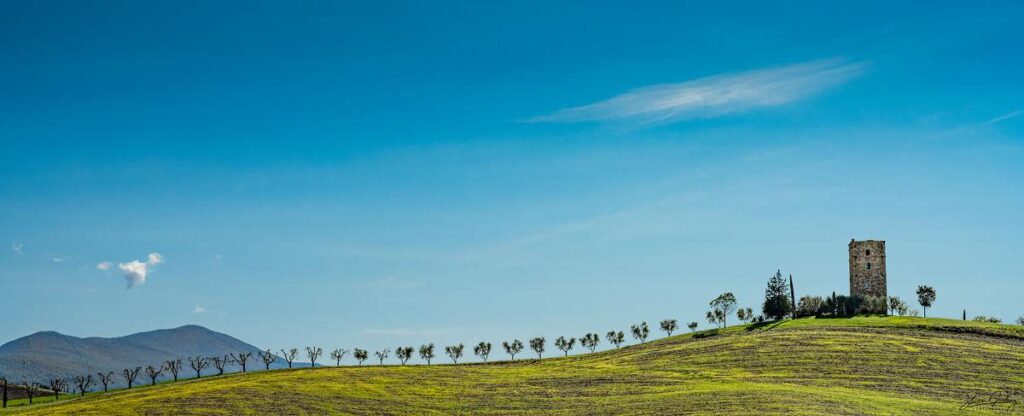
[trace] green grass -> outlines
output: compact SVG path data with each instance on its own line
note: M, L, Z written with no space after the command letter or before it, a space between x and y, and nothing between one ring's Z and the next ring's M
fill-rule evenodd
M229 375L86 396L82 398L9 410L11 414L411 414L797 414L900 415L965 414L960 408L965 394L1024 388L1024 328L1003 325L938 319L879 317L861 317L846 319L802 319L772 324L730 327L724 330L682 335L609 351L553 359L461 365L312 368ZM971 409L972 414L1002 414L998 408Z

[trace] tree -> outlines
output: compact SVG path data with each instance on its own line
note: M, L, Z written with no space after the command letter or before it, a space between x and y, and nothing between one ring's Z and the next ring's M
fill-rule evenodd
M58 377L57 378L53 378L49 380L49 385L50 389L54 392L55 397L55 401L59 401L59 395L62 390L66 387L66 379Z
M397 347L396 346L395 355L400 361L400 365L405 365L408 360L412 357L415 350L410 346L404 347L401 346Z
M138 376L143 367L135 367L133 368L128 368L123 370L122 375L128 385L128 389L131 389L135 380Z
M686 326L692 331L690 332L695 332L698 326L698 323L696 322L691 322Z
M265 365L265 369L268 370L270 365L277 360L278 357L274 354L268 349L265 351L258 351L257 353L262 361Z
M80 394L80 396L84 396L84 393L88 390L89 386L93 384L94 380L91 374L87 375L81 375L74 378L76 386Z
M447 354L453 361L453 362L457 364L457 360L463 356L464 346L461 342L460 344L456 345L446 346L445 350Z
M608 331L606 335L606 339L618 349L621 344L625 342L624 333L621 331L616 331Z
M673 319L667 319L660 322L660 327L662 331L666 332L667 336L671 336L674 331L678 329L678 324L677 320Z
M599 344L600 338L598 334L594 333L586 333L580 340L580 345L590 350L590 352L594 352Z
M315 361L321 356L323 352L322 348L313 346L308 346L305 348L308 359L310 359L311 367L315 367Z
M298 353L298 348L292 348L287 351L283 349L281 351L281 357L286 360L289 368L292 368L292 364Z
M474 354L480 357L482 361L486 362L489 356L492 347L491 343L482 341L474 347Z
M736 313L739 320L746 324L755 319L752 309L748 307L749 308L739 308Z
M355 348L353 354L355 359L356 357L357 361L360 366L367 358L368 360L368 351L363 349Z
M380 365L383 365L383 360L387 358L390 352L390 350L386 348L385 350L375 352L375 354L379 360Z
M908 306L899 297L893 296L888 299L888 305L891 315L905 316L908 311Z
M1016 319L1015 323L1020 326L1024 326L1024 316L1021 316Z
M782 276L781 271L777 271L768 281L765 293L765 300L763 306L763 312L764 316L773 320L780 320L792 314L793 306L790 300L791 294L787 282Z
M720 295L711 301L710 305L716 317L720 317L721 322L723 327L727 326L727 316L731 314L736 308L736 298L731 292L727 292Z
M918 297L919 304L922 306L923 310L924 317L927 317L927 308L932 306L936 299L936 293L935 289L929 286L923 285L918 287L916 293Z
M796 307L797 303L795 295L795 290L793 282L792 274L790 272L789 277L789 286L791 298L791 304L793 307L793 312L792 317L796 319Z
M348 352L348 350L344 349L335 349L330 353L330 357L335 360L336 360L336 366L340 366L340 362L343 358Z
M36 382L29 383L25 382L21 383L25 386L25 393L29 400L29 404L33 404L33 398L38 395L41 389L41 385Z
M97 373L100 381L103 386L103 391L107 393L109 385L114 381L115 374L111 370L106 373ZM180 367L180 359L179 362L179 369Z
M632 325L631 330L632 336L636 339L640 340L641 343L644 343L649 334L649 330L648 326L645 321L638 325Z
M542 358L542 355L545 350L545 343L546 341L544 337L535 337L529 341L530 347L532 349L538 354L538 359Z
M720 310L714 310L706 312L706 318L709 323L716 325L720 328L724 327L726 319L726 315Z
M220 356L210 357L209 360L213 367L218 370L218 375L223 375L224 371L226 367L230 362L230 357L226 355L222 357Z
M195 357L189 357L190 365L192 369L196 372L196 378L201 378L201 371L206 368L210 366L210 360L205 357L197 356Z
M514 361L515 355L522 351L523 347L523 343L520 340L516 339L511 342L503 342L503 347L507 354L511 355L511 360Z
M573 349L576 342L576 338L571 338L567 339L561 336L555 340L555 345L558 349L562 350L565 356L567 356L569 351Z
M154 367L150 365L146 367L146 374L151 380L151 385L155 385L156 379L161 375L163 371L163 367Z
M6 408L7 407L8 397L8 382L6 378L2 377L0 377L0 383L1 381L3 383L2 388L2 399L0 399L1 402L2 400L2 408Z
M422 359L426 361L429 366L431 361L435 356L434 349L435 351L435 346L432 342L428 344L423 344L419 349L419 355Z
M250 357L252 356L253 352L239 352L237 355L233 353L230 356L231 359L241 367L243 373L246 372L246 364Z

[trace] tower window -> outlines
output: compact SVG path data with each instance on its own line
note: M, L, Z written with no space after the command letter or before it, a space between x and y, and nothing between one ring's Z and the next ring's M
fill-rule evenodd
M866 267L869 271L871 268L871 263L867 263L866 266Z
M866 250L865 254L869 256L870 256L871 253L870 250Z

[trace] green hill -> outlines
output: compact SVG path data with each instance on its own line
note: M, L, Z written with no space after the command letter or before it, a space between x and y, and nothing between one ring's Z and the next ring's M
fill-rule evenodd
M936 319L859 317L847 319L803 319L759 326L732 327L724 331L682 335L609 351L543 360L520 359L489 364L321 368L248 373L146 387L12 410L11 414L455 414L852 414L1005 414L1006 404L961 408L970 394L983 399L996 392L1009 392L1011 400L1024 400L1024 327Z

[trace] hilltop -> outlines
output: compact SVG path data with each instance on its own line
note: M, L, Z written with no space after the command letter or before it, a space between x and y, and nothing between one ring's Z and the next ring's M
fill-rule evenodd
M338 413L357 414L697 414L962 414L965 397L971 394L987 394L1024 385L1024 327L935 319L883 317L858 317L845 319L804 319L680 335L610 351L541 360L523 359L486 364L383 366L301 369L229 375L135 389L17 410L13 414L209 414L213 413L312 414ZM978 414L996 414L999 408L970 408Z

